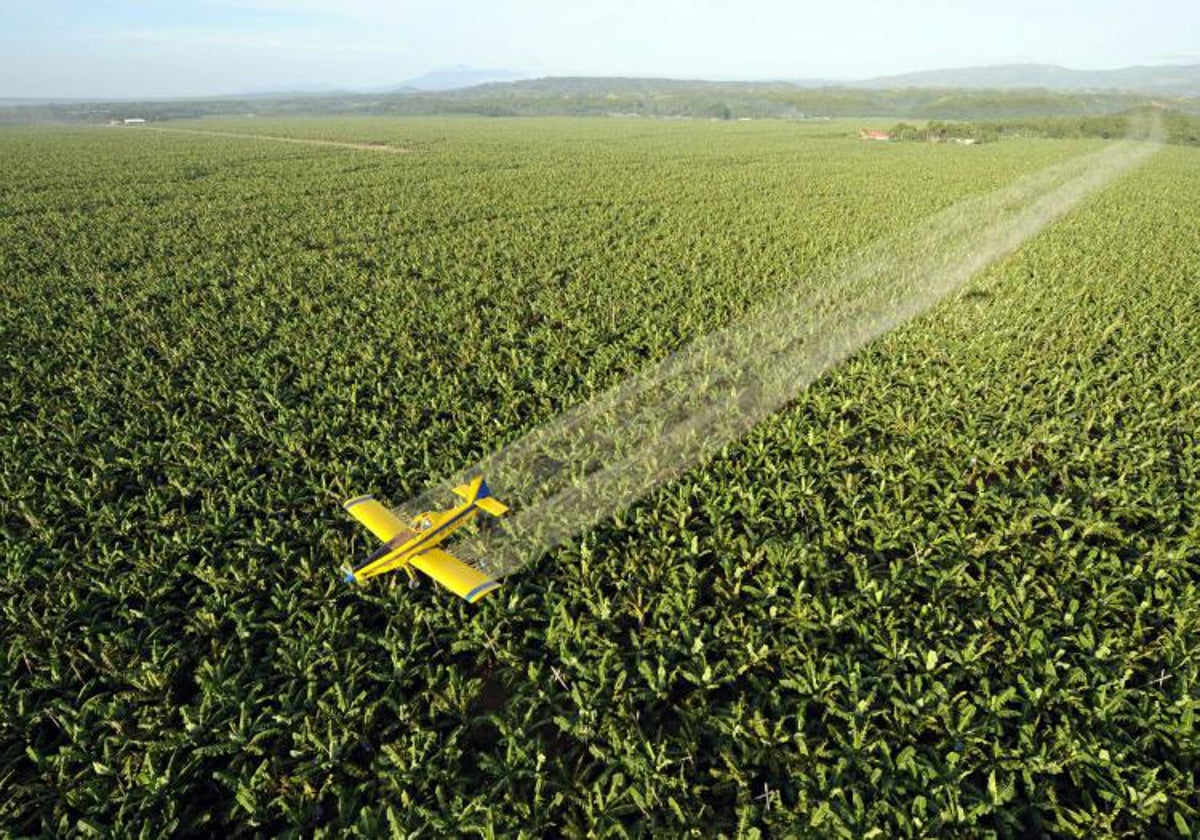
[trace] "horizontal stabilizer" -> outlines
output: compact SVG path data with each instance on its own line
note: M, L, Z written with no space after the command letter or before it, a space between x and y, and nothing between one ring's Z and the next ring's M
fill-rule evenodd
M475 602L491 591L499 587L499 583L480 571L468 565L452 555L438 548L433 548L411 558L411 565L426 574L451 591L471 603Z
M493 497L488 497L484 498L476 498L475 505L486 512L497 517L504 515L509 509L508 507L497 500Z
M374 535L384 542L388 542L403 532L410 530L404 523L378 501L369 495L356 498L344 503L344 509L366 526Z
M454 487L452 492L469 502L474 501L477 496L481 495L480 489L483 484L482 477L478 477L465 484Z

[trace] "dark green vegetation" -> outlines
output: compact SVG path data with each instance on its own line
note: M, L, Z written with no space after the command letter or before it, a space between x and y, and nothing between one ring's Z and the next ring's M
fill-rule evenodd
M972 194L1103 144L1029 139L969 148L858 143L837 126L610 121L359 121L213 123L210 128L392 144L413 151L399 154L123 129L28 129L0 131L0 383L3 522L0 825L15 833L256 833L582 834L750 832L855 836L1186 833L1200 826L1197 654L1200 650L1200 313L1197 151L1171 146L979 278L964 294L874 345L715 460L518 575L475 610L429 586L411 593L401 580L357 590L339 582L337 564L369 548L338 502L363 491L396 501L735 316L765 292Z
M56 103L0 107L0 123L44 120L94 122L133 117L157 120L252 114L263 116L326 115L355 116L370 115L599 116L686 117L722 119L757 118L821 119L868 116L943 120L1107 116L1156 102L1185 112L1200 113L1200 101L1191 88L1172 94L1110 90L1070 91L1031 89L870 88L849 86L810 87L784 82L721 82L634 78L559 77L482 85L443 92L404 90L373 94L284 94L260 97L109 103Z
M920 127L907 123L899 123L890 130L895 140L921 141L969 138L981 142L990 142L1003 138L1030 137L1065 139L1097 138L1115 140L1138 134L1138 126L1142 127L1141 134L1146 134L1149 126L1156 125L1161 131L1161 140L1165 143L1200 146L1200 117L1181 112L1139 109L1125 114L1069 118L1060 117L1011 119L995 121L945 123L932 121Z

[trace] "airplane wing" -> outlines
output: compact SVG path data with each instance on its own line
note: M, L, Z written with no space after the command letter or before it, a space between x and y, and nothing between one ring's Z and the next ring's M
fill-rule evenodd
M369 496L362 496L344 503L344 508L363 524L377 537L383 541L383 545L361 562L347 568L347 580L360 582L391 570L398 564L395 559L396 549L418 533L376 500Z
M477 569L463 562L447 552L437 548L433 548L411 558L412 565L470 603L474 603L491 591L499 587L499 583Z
M410 528L390 511L371 496L367 495L350 500L344 503L344 509L357 519L382 541L387 543L403 532L411 532Z

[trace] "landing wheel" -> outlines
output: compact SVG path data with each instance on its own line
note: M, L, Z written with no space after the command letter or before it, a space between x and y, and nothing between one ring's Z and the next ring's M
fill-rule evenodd
M420 581L418 577L414 575L410 575L408 582L409 590L414 590L420 587Z

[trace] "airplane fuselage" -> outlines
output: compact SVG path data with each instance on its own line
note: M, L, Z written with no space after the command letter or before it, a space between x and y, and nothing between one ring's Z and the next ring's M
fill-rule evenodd
M510 509L493 496L481 474L468 482L453 488L452 492L464 501L446 511L428 511L406 521L368 494L346 501L344 508L375 535L383 544L361 564L343 566L347 583L359 583L397 568L403 568L414 581L418 570L469 602L474 603L501 585L481 567L469 564L439 546L457 530L471 522L480 511L499 518Z
M443 513L423 514L417 519L427 519L431 524L400 544L390 548L385 545L382 551L368 559L367 563L382 561L379 573L408 565L413 557L439 545L456 531L473 520L479 514L479 509L474 502L468 502Z

